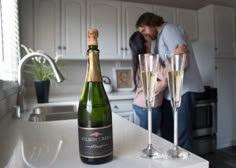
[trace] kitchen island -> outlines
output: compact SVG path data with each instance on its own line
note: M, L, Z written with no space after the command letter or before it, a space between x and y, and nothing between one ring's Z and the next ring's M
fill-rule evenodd
M0 120L0 128L1 134L0 139L0 147L1 151L0 156L0 167L7 168L25 168L29 167L34 168L44 168L48 167L53 168L88 168L93 166L82 163L79 156L77 120L52 121L48 122L29 122L28 119L29 113L24 113L21 119L13 119L9 114ZM96 168L166 168L208 168L209 162L191 153L188 159L182 160L167 160L169 159L158 160L144 159L139 157L139 150L146 147L148 134L147 130L141 128L114 113L113 114L113 126L114 160L108 163L96 166ZM153 135L153 143L155 147L165 151L172 148L172 144L156 135Z

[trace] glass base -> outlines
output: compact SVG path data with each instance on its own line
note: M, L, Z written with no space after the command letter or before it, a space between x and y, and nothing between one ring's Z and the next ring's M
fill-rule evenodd
M181 150L177 147L176 149L171 149L167 151L167 158L174 159L184 159L188 158L189 154L190 155L187 151L183 150Z
M163 158L163 156L162 152L157 150L154 148L153 148L152 144L150 144L146 147L148 148L143 149L140 153L140 157L145 158L155 159L159 159Z

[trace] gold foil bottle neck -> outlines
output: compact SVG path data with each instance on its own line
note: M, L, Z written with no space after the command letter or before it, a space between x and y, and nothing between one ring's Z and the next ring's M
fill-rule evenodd
M91 82L102 82L102 77L100 68L100 64L99 60L98 51L96 51L90 50L88 53L88 65L87 65L88 67L86 81Z
M100 66L99 57L99 51L97 47L98 45L98 40L97 42L98 34L98 30L96 29L89 29L88 32L88 46L89 48L87 52L88 60L87 64L88 62L87 68L88 66L87 72L86 81L91 82L102 82L102 78Z
M98 40L97 42L98 36L98 30L96 29L89 29L88 32L88 45L98 45Z

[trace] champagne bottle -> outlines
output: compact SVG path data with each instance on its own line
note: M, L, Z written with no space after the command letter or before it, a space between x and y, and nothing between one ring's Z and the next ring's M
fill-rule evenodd
M87 55L88 59L87 64L87 69L86 80L80 98L78 113L78 120L79 142L79 147L80 157L83 162L89 164L100 164L108 162L112 160L113 156L113 146L112 123L112 115L109 101L107 96L103 85L99 59L99 52L97 40L98 36L98 31L95 29L88 29L88 46Z

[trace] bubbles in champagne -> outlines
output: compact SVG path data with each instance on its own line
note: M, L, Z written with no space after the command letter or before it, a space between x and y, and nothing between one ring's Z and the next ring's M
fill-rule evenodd
M157 82L156 83L157 77L157 72L146 71L142 71L141 74L141 76L143 87L146 100L146 101L150 102L152 106L153 106L155 95L156 84Z
M182 70L178 70L180 71L172 71L168 72L167 76L168 82L169 91L170 97L172 101L173 104L171 105L176 105L174 106L179 107L181 99L181 94L183 79L184 71Z

